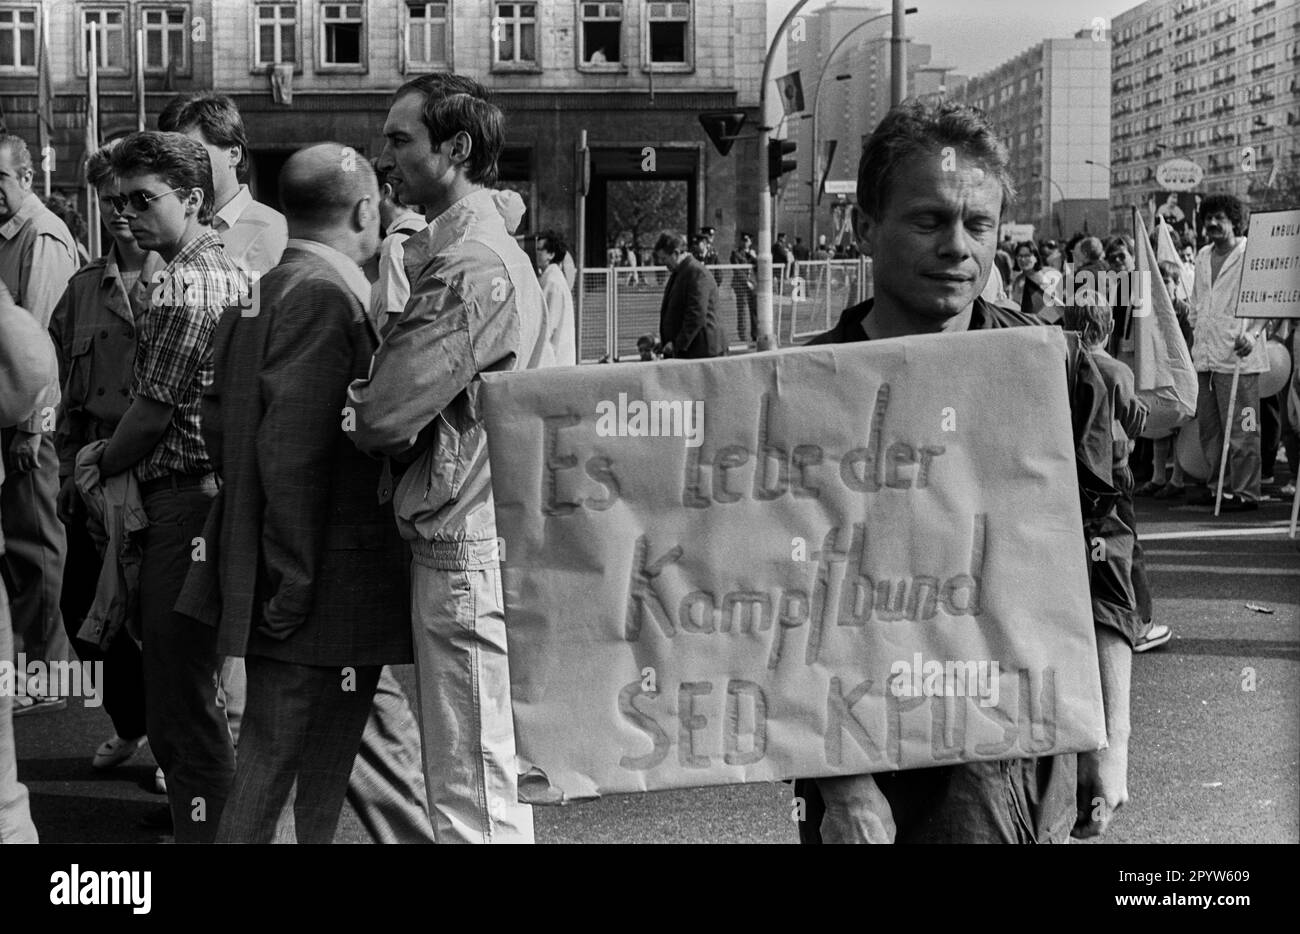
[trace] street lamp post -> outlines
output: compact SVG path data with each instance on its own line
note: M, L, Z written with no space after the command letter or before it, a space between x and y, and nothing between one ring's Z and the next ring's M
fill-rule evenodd
M1107 189L1108 217L1109 215L1109 209L1111 189L1110 180L1110 165L1107 163L1089 159L1085 159L1084 164L1104 169L1107 173ZM1084 232L1088 234L1087 223L1087 213L1085 213L1084 222Z
M759 334L755 345L758 351L771 349L775 346L772 286L772 195L767 183L769 148L772 127L767 126L768 89L771 82L777 44L783 40L787 26L810 0L798 0L777 29L765 58L760 87L758 142L759 219L757 234L757 279L756 302Z
M1043 176L1043 178L1050 185L1056 188L1062 203L1066 200L1063 190L1050 176ZM1051 198L1051 194L1049 189L1047 200L1048 202L1048 215L1049 221L1054 215L1052 210L1053 204ZM1057 233L1057 238L1061 239L1063 235L1059 216L1056 217Z
M826 74L839 51L854 34L870 24L894 16L893 12L870 17L847 31L833 47L824 62L816 84L812 102L812 138L810 198L809 246L810 250L816 246L816 215L818 188L817 170L819 159L819 134L818 130L819 118L818 102ZM905 15L917 12L917 8L911 7L903 11ZM888 37L882 36L877 38L883 39ZM835 80L843 80L839 76ZM828 163L827 170L831 169Z
M781 22L774 35L765 58L760 85L760 123L757 140L758 145L759 215L756 299L759 334L756 349L760 351L775 348L772 284L772 196L767 184L761 181L767 177L768 149L773 127L767 125L769 96L776 51L789 25L809 0L798 0ZM894 0L893 16L894 64L904 60L904 12L901 0ZM900 89L905 85L905 75L895 74L892 86L895 104L901 100Z
M819 159L818 103L824 75L830 63L829 58L824 67L813 95L812 106L812 136L810 166L810 189L809 249L814 249L817 242L816 219L820 186L818 178ZM845 80L852 77L851 75L837 75L835 81ZM830 172L831 167L829 161L823 174Z

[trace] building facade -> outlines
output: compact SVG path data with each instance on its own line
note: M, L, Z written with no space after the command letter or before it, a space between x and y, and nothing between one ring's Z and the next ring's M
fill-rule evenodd
M1133 206L1147 210L1168 197L1157 180L1157 167L1172 159L1187 159L1199 166L1203 178L1194 193L1229 192L1250 203L1266 196L1278 173L1288 175L1300 169L1300 4L1295 0L1150 0L1114 18L1113 64L1112 223L1124 222Z
M245 118L253 163L249 181L260 198L274 205L277 172L292 152L309 143L334 139L372 157L383 147L382 126L392 92L415 75L453 70L487 85L507 116L507 149L501 166L502 184L520 191L529 210L523 223L531 232L554 227L573 239L581 202L586 224L586 264L604 265L607 243L621 225L611 217L610 191L623 183L661 182L677 191L678 225L691 228L714 226L720 243L756 223L759 155L751 132L724 158L710 145L697 116L706 111L743 112L756 123L766 42L766 5L760 0L551 0L529 3L488 0L326 2L322 0L190 0L186 2L0 2L0 100L12 130L35 138L36 54L27 50L47 28L55 98L57 149L56 187L77 185L84 152L85 99L84 54L76 38L93 20L109 30L100 55L101 137L135 129L135 46L143 37L149 126L174 92L213 88L234 98ZM587 133L590 168L586 199L577 198L583 174L578 142L582 129Z
M1004 221L1034 225L1036 237L1064 239L1080 231L1104 236L1108 229L1108 160L1110 144L1110 41L1103 29L1081 31L1072 39L1048 39L992 70L965 82L958 98L987 112L1009 147L1013 179L1020 196L1004 216Z

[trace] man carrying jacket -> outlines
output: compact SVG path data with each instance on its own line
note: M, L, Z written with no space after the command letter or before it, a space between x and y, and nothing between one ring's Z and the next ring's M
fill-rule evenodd
M394 495L398 526L412 550L412 612L425 771L432 820L438 842L533 842L532 809L519 803L500 565L485 434L477 399L481 372L554 365L553 352L543 333L545 303L529 258L516 244L491 192L504 142L503 116L476 81L453 74L434 74L408 81L395 94L384 128L387 143L381 161L400 200L424 205L429 226L404 244L411 298L374 357L369 378L353 382L347 401L356 419L353 441L361 450L409 460Z

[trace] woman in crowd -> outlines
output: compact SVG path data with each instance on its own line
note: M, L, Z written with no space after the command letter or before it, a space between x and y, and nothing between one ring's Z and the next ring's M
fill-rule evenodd
M1061 275L1056 270L1045 267L1037 246L1031 241L1024 241L1015 247L1015 269L1009 291L1011 299L1027 314L1041 314L1045 305L1055 303L1048 299L1059 286Z

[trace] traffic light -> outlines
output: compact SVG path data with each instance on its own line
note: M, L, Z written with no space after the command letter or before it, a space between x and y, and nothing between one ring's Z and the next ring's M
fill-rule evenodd
M768 151L768 177L770 190L775 194L781 176L787 173L795 171L798 162L792 157L797 147L797 142L790 140L774 140L769 140Z
M707 112L699 115L698 119L709 137L721 155L725 156L729 153L745 122L747 115L743 112Z

